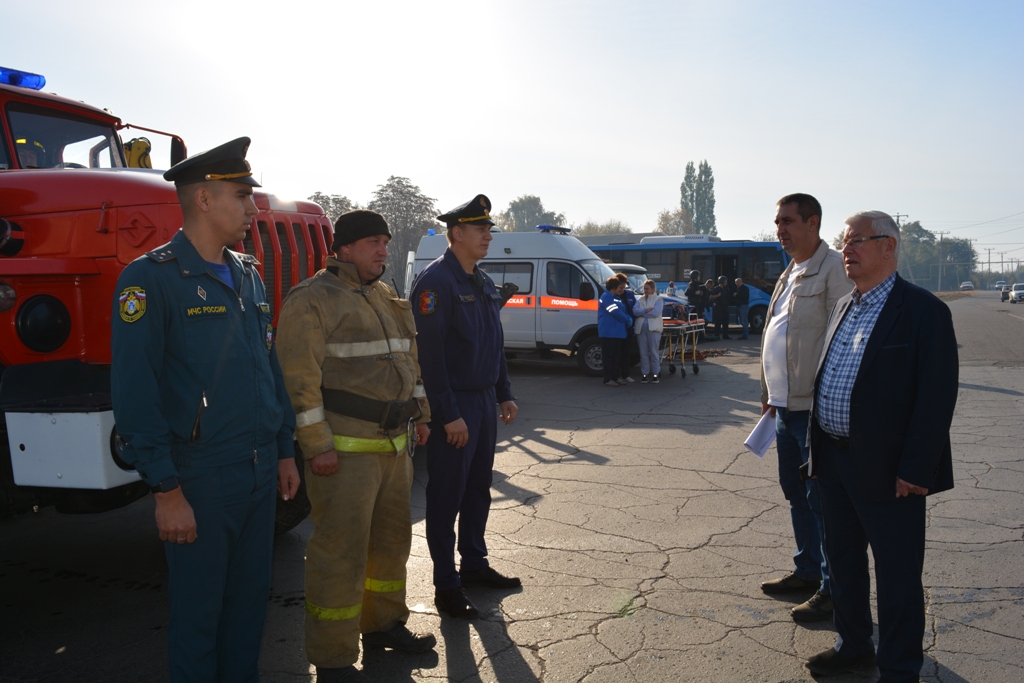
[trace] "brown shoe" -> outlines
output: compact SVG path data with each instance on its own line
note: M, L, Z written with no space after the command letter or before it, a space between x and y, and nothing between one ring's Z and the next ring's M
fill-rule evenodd
M804 622L814 622L818 621L831 620L833 616L833 604L830 595L823 595L819 590L815 595L805 602L791 610L791 616L795 621Z
M809 658L805 664L806 668L812 672L822 676L836 675L842 673L867 671L875 668L875 653L873 652L857 657L843 657L834 647Z
M458 587L453 589L435 592L435 605L439 612L454 618L474 619L479 617L479 612L468 599L462 587Z
M761 584L761 590L767 594L776 594L798 592L816 592L820 585L821 581L820 577L812 580L803 579L791 572L780 578L767 581Z
M399 622L387 630L367 633L362 634L362 640L364 648L384 648L407 652L419 653L431 650L436 644L436 637L431 634L416 634L410 631L405 623Z

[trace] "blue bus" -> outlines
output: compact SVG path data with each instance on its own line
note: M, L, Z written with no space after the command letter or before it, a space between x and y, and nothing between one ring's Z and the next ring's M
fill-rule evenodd
M750 289L749 319L751 331L762 332L770 298L779 277L788 264L790 259L778 242L764 242L737 240L723 240L717 236L698 235L635 234L581 236L579 239L606 262L625 263L640 265L647 269L649 278L655 281L662 293L667 287L669 281L675 282L679 298L689 281L692 269L700 272L702 281L725 275L732 281L739 276Z

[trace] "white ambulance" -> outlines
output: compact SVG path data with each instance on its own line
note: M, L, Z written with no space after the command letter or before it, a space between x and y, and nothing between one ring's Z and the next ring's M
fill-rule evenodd
M506 282L514 282L519 291L502 307L501 316L506 349L515 352L565 350L576 356L580 369L592 376L602 375L601 350L597 327L598 300L607 279L616 274L579 240L568 234L570 229L539 225L536 232L505 233L494 228L488 256L479 264L499 288ZM428 264L442 255L447 247L447 238L442 234L429 234L421 238L417 251L408 253L405 298L410 296L414 279Z

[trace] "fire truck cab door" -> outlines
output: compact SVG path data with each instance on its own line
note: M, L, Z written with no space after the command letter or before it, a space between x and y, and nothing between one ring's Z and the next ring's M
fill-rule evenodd
M565 347L570 344L577 331L587 325L597 325L597 300L583 301L580 297L582 284L591 282L582 269L572 262L551 260L544 263L544 280L539 312L539 340L548 345Z
M536 261L497 261L485 260L480 262L479 267L489 275L499 290L505 282L513 282L518 288L517 294L509 299L501 310L500 315L504 336L504 344L506 348L535 349L537 338L537 313L538 307L537 294Z

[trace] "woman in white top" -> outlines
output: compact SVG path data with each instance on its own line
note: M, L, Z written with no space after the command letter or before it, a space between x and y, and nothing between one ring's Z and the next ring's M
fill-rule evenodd
M659 349L661 335L663 328L663 313L664 299L657 293L656 284L651 280L646 280L643 286L643 296L637 299L633 311L635 318L634 330L637 336L640 351L642 376L641 383L658 383L661 362Z

